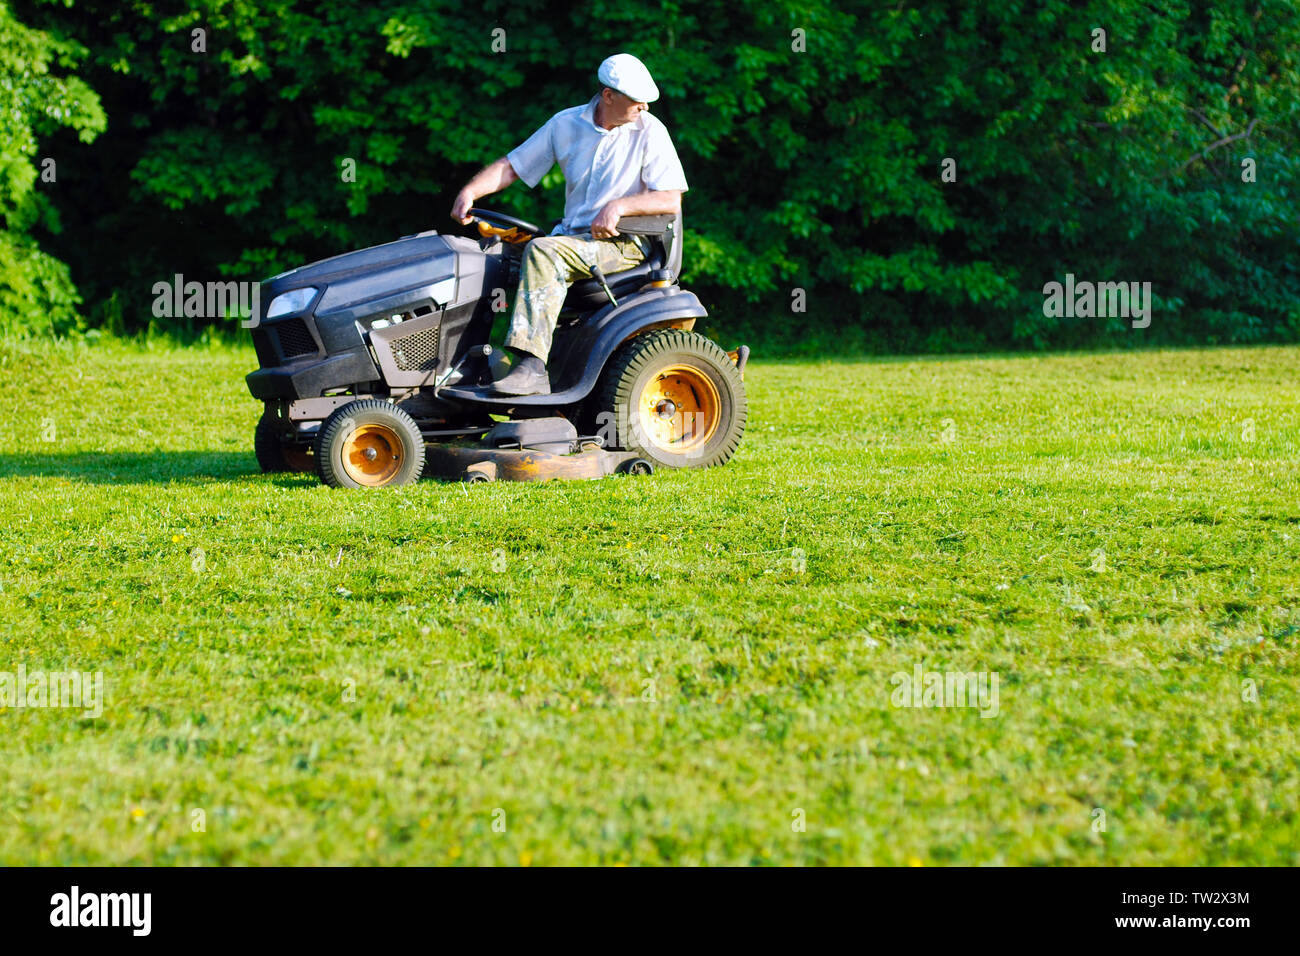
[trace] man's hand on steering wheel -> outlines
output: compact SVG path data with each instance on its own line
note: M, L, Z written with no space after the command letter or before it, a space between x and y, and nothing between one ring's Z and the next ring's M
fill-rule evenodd
M471 194L463 190L457 195L451 211L451 218L463 225L469 224L472 220L469 215L469 211L476 199Z
M591 224L591 232L593 237L597 239L604 239L613 238L619 235L617 226L621 216L621 200L611 200L603 208Z

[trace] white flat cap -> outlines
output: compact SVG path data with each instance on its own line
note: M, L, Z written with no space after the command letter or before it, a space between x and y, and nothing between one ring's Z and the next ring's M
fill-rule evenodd
M603 85L623 93L638 102L653 102L659 98L659 91L647 67L637 58L631 54L619 53L606 58L601 64L598 71L598 78Z

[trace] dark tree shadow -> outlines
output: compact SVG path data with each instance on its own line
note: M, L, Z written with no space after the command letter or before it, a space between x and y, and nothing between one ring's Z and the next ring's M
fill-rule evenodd
M93 484L162 484L173 483L196 484L216 483L262 475L251 451L227 452L205 451L152 451L148 452L92 452L0 455L0 479L20 477L56 477ZM278 485L296 487L319 483L314 474L277 474L271 479Z

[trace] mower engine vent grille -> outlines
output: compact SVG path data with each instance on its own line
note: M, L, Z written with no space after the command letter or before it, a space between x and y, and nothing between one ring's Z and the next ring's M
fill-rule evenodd
M398 369L405 371L428 371L437 369L440 327L435 325L391 341L391 346L395 363Z
M316 343L306 325L301 319L289 319L275 326L282 354L287 358L316 353L318 351Z

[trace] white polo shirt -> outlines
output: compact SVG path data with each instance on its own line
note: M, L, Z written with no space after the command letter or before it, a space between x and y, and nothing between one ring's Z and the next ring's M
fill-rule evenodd
M560 111L517 148L506 155L516 174L532 189L558 161L566 181L565 217L552 233L574 235L588 231L591 223L608 201L648 191L688 189L681 164L664 123L645 110L632 122L609 130L598 126L593 118L599 94L585 105Z

